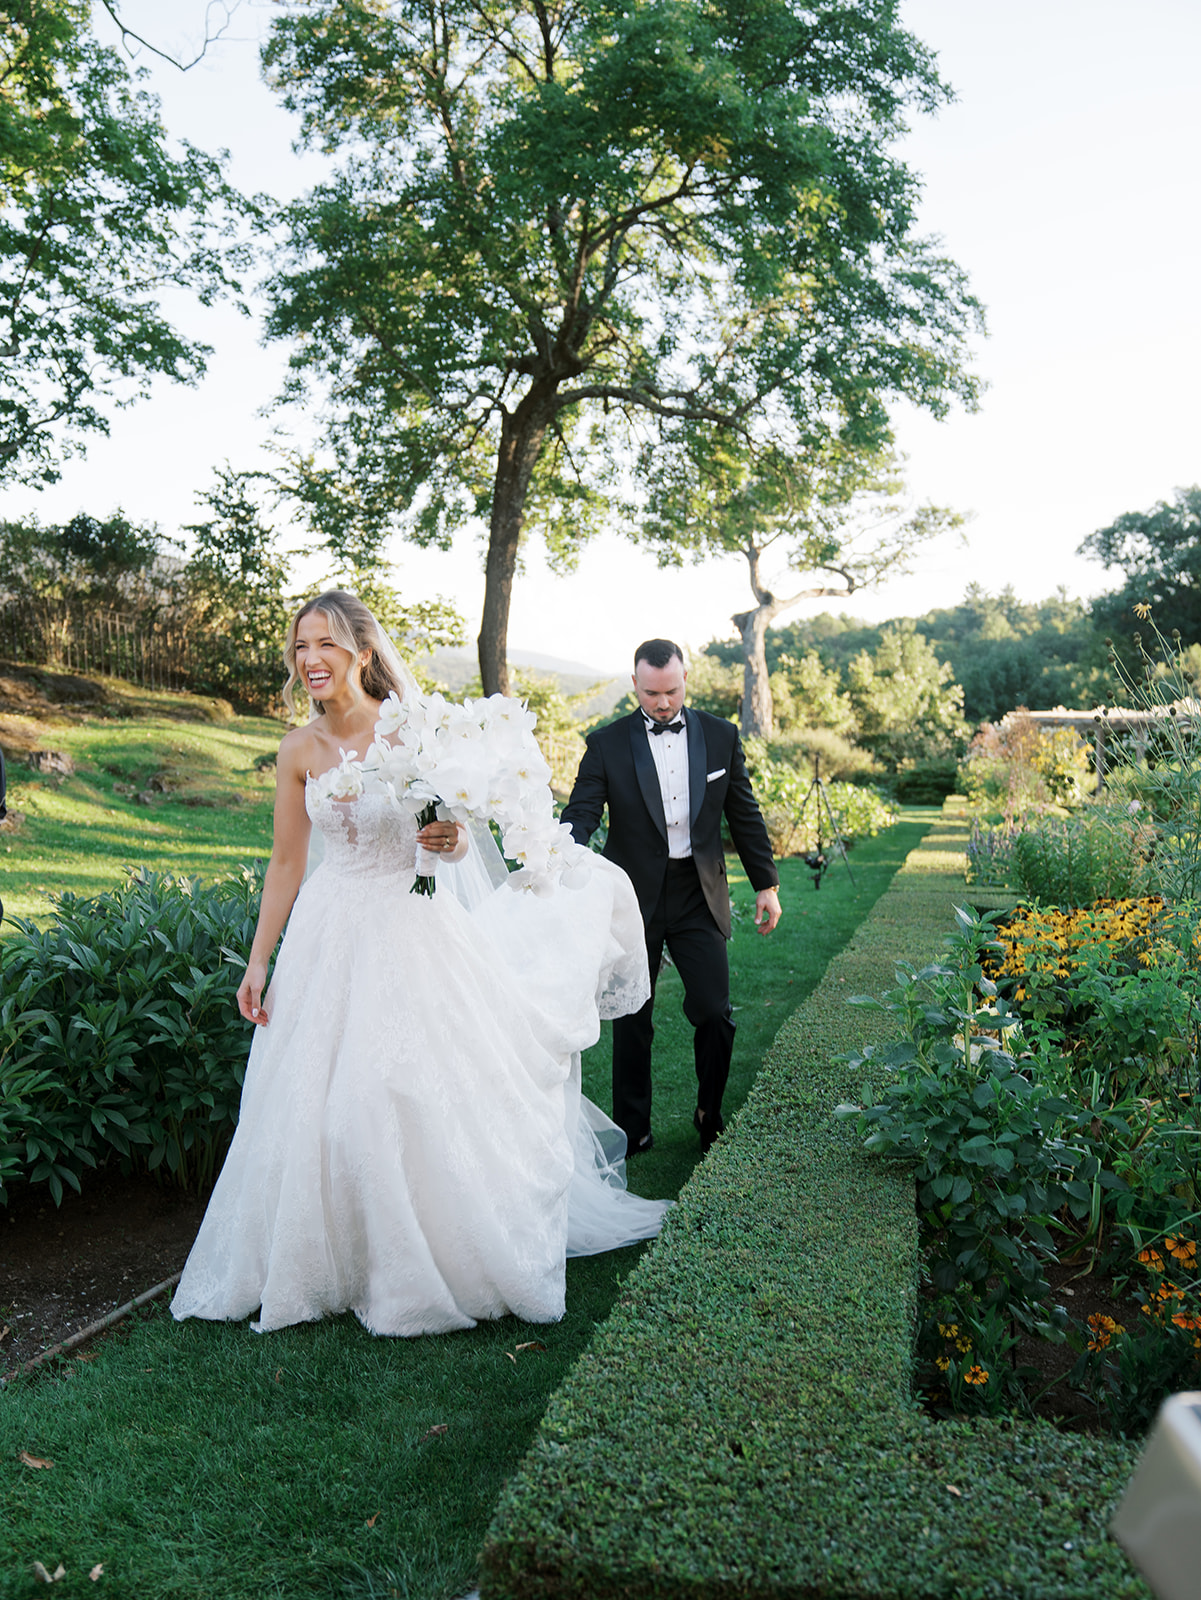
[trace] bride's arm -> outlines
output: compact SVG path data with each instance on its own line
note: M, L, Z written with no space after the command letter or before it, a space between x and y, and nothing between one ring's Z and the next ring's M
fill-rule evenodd
M305 806L306 742L300 729L285 736L278 754L272 854L266 872L259 913L246 971L236 994L241 1015L259 1025L266 1025L269 1017L261 1002L269 960L289 915L304 876L311 825Z

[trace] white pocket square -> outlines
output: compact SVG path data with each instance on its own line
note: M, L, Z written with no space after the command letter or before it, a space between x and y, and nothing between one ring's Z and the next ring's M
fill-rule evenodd
M706 782L710 783L725 775L727 769L723 768L707 774Z

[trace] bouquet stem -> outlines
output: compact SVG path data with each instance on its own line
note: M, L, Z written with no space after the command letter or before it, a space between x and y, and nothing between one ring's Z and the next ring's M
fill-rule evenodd
M419 846L416 860L417 874L409 892L432 897L436 890L436 879L432 872L428 874L422 874L423 857L431 863L436 859ZM418 829L422 829L437 819L437 802L428 802L417 816Z

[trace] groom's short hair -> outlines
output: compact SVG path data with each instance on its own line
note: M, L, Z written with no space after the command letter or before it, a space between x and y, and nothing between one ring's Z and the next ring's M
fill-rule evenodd
M683 653L678 645L668 639L656 638L644 642L637 647L634 659L634 670L641 661L657 669L665 668L673 658L677 658L684 664Z

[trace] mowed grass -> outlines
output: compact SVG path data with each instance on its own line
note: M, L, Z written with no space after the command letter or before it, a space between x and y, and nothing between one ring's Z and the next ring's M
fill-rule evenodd
M568 1264L567 1316L557 1325L536 1326L507 1319L465 1333L410 1341L372 1339L349 1316L259 1337L242 1325L174 1324L161 1309L98 1345L88 1360L65 1361L56 1374L18 1380L0 1395L0 1600L35 1594L31 1562L67 1568L55 1595L242 1597L404 1596L406 1600L452 1600L476 1585L477 1554L499 1490L524 1455L550 1394L587 1346L641 1252L636 1248ZM765 1049L790 1011L805 998L884 889L934 814L921 812L851 853L855 883L837 861L817 892L800 862L782 864L784 920L766 940L752 929L753 895L744 881L733 882L738 919L731 950L738 1033L727 1113L743 1101ZM681 1015L679 978L669 970L660 981L657 1001L655 1150L631 1164L631 1187L647 1195L674 1195L698 1159L691 1032ZM585 1059L586 1088L609 1108L607 1040ZM95 1585L87 1574L99 1563L105 1574ZM54 1465L29 1467L20 1453Z
M19 916L43 923L52 912L49 897L66 891L90 896L120 883L128 866L140 866L210 879L270 851L274 774L272 759L285 729L270 718L240 717L211 721L206 717L221 714L219 704L190 696L129 690L123 697L115 680L101 680L122 717L80 716L55 720L6 714L0 719L0 741L8 755L8 805L16 820L0 830L0 890L7 920ZM77 770L61 780L33 772L22 758L29 749L52 749L70 754Z

